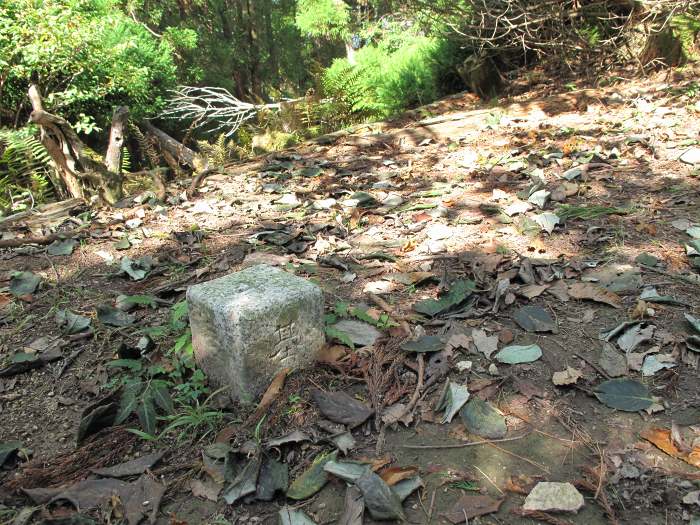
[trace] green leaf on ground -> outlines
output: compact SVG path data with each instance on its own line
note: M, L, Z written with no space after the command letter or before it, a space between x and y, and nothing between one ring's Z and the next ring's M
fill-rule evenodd
M502 438L506 435L507 429L504 416L494 407L489 403L477 397L472 397L460 411L460 415L468 431L482 437L492 439L498 439Z
M75 247L78 243L75 239L64 239L62 240L57 240L50 244L47 248L47 254L54 256L64 256L71 255Z
M116 327L123 327L128 326L134 323L135 317L113 307L109 305L99 305L96 311L98 320L104 324Z
M15 296L20 297L30 295L34 293L38 287L42 279L40 276L28 271L14 272L10 280L9 291Z
M507 364L516 364L533 362L539 359L542 355L542 351L538 344L534 344L530 345L512 345L504 348L494 356L497 361Z
M636 381L629 379L623 378L609 380L602 383L597 386L594 391L597 398L603 403L609 407L624 411L633 412L646 409L651 406L654 402L646 386Z
M427 299L419 302L414 305L414 310L422 314L433 317L446 312L458 306L468 298L476 288L476 282L469 280L457 280L451 287L448 293L437 299Z
M86 329L90 326L91 322L90 318L75 314L68 310L59 310L56 314L56 322L65 334L76 334Z
M328 473L323 469L324 465L330 461L335 461L337 456L337 451L330 453L323 453L318 455L309 468L305 471L292 483L287 492L287 497L297 500L306 499L317 493L328 481Z
M426 335L414 340L407 341L401 344L401 349L407 352L424 353L442 351L446 345L441 338L437 336L432 336Z

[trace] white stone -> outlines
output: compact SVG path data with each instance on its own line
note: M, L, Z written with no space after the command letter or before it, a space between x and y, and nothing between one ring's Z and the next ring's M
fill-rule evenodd
M694 147L687 150L680 155L679 160L682 162L689 164L696 164L700 163L700 148Z
M323 297L320 288L311 282L268 265L256 265L236 273L188 288L187 297L195 358L214 388L226 388L231 399L246 404L252 403L265 391L274 375L284 368L300 369L311 365L325 342L323 319Z
M555 482L540 482L531 490L524 503L523 508L527 510L548 512L549 511L576 512L582 508L584 504L584 498L580 493L571 483Z

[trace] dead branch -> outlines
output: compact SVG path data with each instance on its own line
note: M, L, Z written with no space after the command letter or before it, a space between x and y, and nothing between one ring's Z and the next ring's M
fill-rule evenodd
M162 151L167 152L171 155L180 163L188 166L194 171L198 170L201 166L197 166L201 162L195 152L166 133L158 128L148 121L144 121L143 125L145 129L150 135L154 137Z
M281 103L263 104L253 104L241 101L224 88L212 87L199 87L181 86L176 89L161 116L165 118L192 120L194 127L213 126L213 131L224 131L227 137L233 135L243 123L255 117L260 110L277 110L281 109Z

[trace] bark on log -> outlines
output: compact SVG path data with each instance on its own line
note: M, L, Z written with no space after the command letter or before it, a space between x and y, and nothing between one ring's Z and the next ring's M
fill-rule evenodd
M120 106L114 112L110 132L110 137L108 147L104 159L106 168L110 171L119 174L121 173L121 164L122 150L125 140L125 135L129 113L128 107Z
M148 121L144 121L143 125L147 132L148 132L157 139L162 151L166 151L176 158L179 162L188 166L194 171L206 168L203 166L198 166L198 157L195 152L173 138L163 131L156 127Z

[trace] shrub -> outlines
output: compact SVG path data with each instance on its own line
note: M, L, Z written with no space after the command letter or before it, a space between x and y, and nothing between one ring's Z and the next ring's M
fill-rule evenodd
M340 102L351 115L360 118L385 118L405 109L428 103L445 94L446 79L453 73L458 54L448 41L424 36L411 36L401 46L371 45L359 50L356 55L356 65L350 65L346 59L336 59L324 73L323 84L326 95Z
M0 90L0 107L8 109L8 113L0 113L0 119L11 117L22 107L26 113L28 107L26 93L30 82L36 82L44 94L47 110L61 114L71 122L94 118L103 126L109 121L113 105L129 105L136 116L153 114L160 108L165 91L175 82L176 69L173 59L172 45L168 39L157 39L142 26L124 15L112 0L5 0L0 11L0 77L3 81Z

